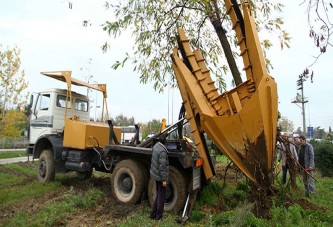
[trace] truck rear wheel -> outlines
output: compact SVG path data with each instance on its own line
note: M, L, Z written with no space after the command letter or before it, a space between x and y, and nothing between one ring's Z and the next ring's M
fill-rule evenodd
M143 193L144 185L144 176L141 169L140 170L140 165L136 162L132 160L123 160L117 164L112 174L112 193L113 197L120 202L130 204L135 204L139 202Z
M147 196L148 190L149 174L148 169L144 164L137 162L138 165L142 173L144 185L143 188L143 192L145 193L144 197L146 200Z
M166 200L164 206L164 210L167 211L172 211L176 213L177 213L184 208L185 203L186 199L186 179L182 173L176 168L172 166L170 166L169 173L169 184L167 185L166 192ZM148 191L148 198L151 206L153 206L156 196L156 184L154 179L150 178L149 180Z
M40 182L46 182L53 181L55 178L55 169L54 165L53 154L51 150L50 150L47 149L42 151L40 157L39 156L38 169L38 178Z

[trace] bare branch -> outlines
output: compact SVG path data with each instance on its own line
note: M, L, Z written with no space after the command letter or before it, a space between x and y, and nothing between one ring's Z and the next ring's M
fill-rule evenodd
M197 44L199 41L201 29L206 21L207 18L210 18L207 16L205 16L199 25L197 32L197 38L195 42Z
M332 24L329 16L327 7L329 3L327 0L304 0L300 5L307 3L307 12L308 22L310 30L310 36L313 40L315 45L320 50L320 54L316 56L314 61L309 67L313 66L318 60L321 55L327 51L327 46L333 46L329 42L331 37L333 28L333 24Z

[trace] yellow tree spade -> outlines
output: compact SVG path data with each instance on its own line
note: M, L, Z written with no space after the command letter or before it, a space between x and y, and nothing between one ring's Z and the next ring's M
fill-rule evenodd
M25 72L21 68L20 51L17 47L11 48L7 47L5 50L0 44L0 113L0 136L20 136L25 127L26 123L26 118L24 112L24 105L26 105L26 101L29 94L22 91L27 88L28 84L25 80Z

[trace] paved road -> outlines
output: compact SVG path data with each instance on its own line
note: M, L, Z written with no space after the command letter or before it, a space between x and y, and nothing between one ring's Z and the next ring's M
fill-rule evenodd
M24 157L10 158L4 159L0 159L0 164L18 163L19 162L26 162L28 161L28 157L26 156ZM32 161L32 156L30 156L29 159L29 161ZM35 160L37 160L36 158Z
M13 149L15 148L11 149L0 149L0 152L4 152L13 151L26 151L26 149L25 148Z

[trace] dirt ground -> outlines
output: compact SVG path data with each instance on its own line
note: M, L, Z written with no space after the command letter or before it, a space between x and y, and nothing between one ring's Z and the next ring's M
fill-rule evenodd
M65 193L73 187L77 192L86 191L93 187L105 193L103 197L96 206L83 210L78 213L72 215L66 219L54 224L57 226L103 226L107 225L112 226L123 219L127 218L132 214L148 206L148 200L143 200L139 205L126 205L117 203L111 196L110 178L107 176L99 176L93 175L91 179L84 181L78 180L73 173L73 177L66 178L62 183L60 190L49 192L39 196L26 199L17 202L0 208L0 226L3 226L4 223L22 211L24 211L31 215L37 212L50 203L63 199ZM236 167L230 166L226 175L226 180L228 183L235 184L242 178L242 173L238 171ZM304 209L322 210L323 208L317 206L304 199L291 201L285 206L287 206L297 203ZM226 165L217 164L216 169L216 174L215 179L223 182L225 177L224 177ZM226 209L223 205L214 207L213 211L211 207L202 207L203 211L206 211L215 214L225 211ZM26 174L19 174L25 178L20 184L24 184L37 178ZM0 167L0 172L15 175L19 172L12 171L1 166ZM24 162L20 165L26 165Z
M96 176L93 175L91 179L84 181L77 180L74 173L72 178L72 176L63 180L60 190L45 193L41 195L21 200L12 204L0 207L0 226L1 226L20 212L25 211L29 215L35 214L45 206L54 202L62 200L67 192L73 187L77 192L82 192L87 191L91 188L96 188L102 191L105 195L95 207L89 208L81 211L60 222L55 224L55 226L96 226L108 224L112 226L119 221L127 217L138 210L143 208L144 206L148 206L148 201L144 201L137 205L126 205L117 203L111 196L110 177ZM24 177L24 180L15 186L23 185L37 178L31 176L7 169L0 165L0 172L18 176ZM1 188L12 187L10 186L2 186ZM23 162L21 165L25 165Z

